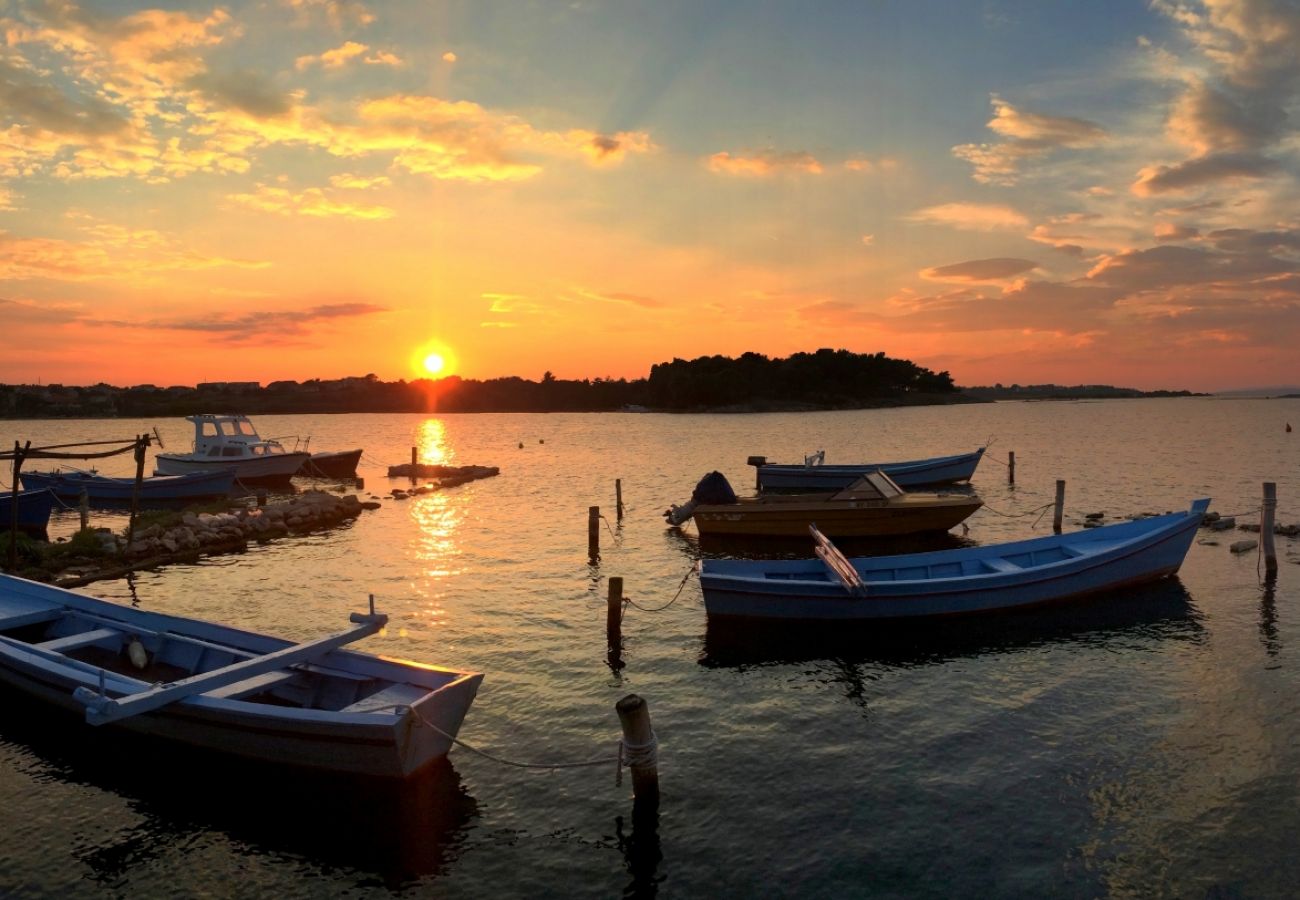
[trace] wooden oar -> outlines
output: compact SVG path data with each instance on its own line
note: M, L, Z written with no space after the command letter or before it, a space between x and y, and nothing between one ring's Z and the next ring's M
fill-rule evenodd
M353 613L350 619L361 624L351 630L316 640L295 645L148 690L113 699L84 687L77 688L73 696L86 706L86 721L93 725L105 724L159 708L189 697L267 672L314 659L342 646L375 633L387 623L387 615L372 613L368 615Z

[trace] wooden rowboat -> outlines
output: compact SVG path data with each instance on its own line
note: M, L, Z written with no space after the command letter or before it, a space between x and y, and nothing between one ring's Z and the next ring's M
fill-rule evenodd
M91 472L69 471L25 472L20 474L21 484L30 489L47 488L58 497L69 503L76 503L84 490L91 505L119 506L130 503L136 488L136 479L106 476ZM228 468L180 475L143 477L139 486L139 499L142 506L175 504L228 495L234 486L235 472Z
M867 473L881 469L900 487L909 488L949 484L971 480L986 448L981 447L974 452L908 461L837 465L821 464L822 453L814 454L804 465L767 463L763 457L751 457L751 464L756 464L759 491L808 491L831 490L846 487Z
M10 530L17 511L17 527L22 531L42 533L47 529L50 515L57 500L53 493L46 489L20 491L15 494L9 490L0 491L0 531Z
M358 464L363 451L361 448L344 451L328 451L312 453L309 459L305 461L297 474L304 477L349 478L355 477Z
M725 503L700 502L699 498L671 508L664 514L671 524L680 524L693 516L701 535L799 536L808 534L809 525L816 524L825 534L840 537L903 535L948 530L961 522L982 506L982 500L973 494L905 492L884 474L878 471L863 476L847 488L834 492L802 494L766 494L751 498L735 498Z
M1170 576L1179 570L1210 501L1203 498L1192 503L1188 511L1070 533L996 545L907 555L845 559L825 538L818 539L818 560L703 560L700 574L706 610L709 616L842 621L900 619L994 612L1057 602Z
M353 629L302 644L191 619L134 609L12 576L0 576L0 680L54 708L84 716L88 724L126 730L247 759L336 773L393 778L410 776L445 756L478 689L483 676L344 650L344 645L376 632L388 621L382 614L352 614Z

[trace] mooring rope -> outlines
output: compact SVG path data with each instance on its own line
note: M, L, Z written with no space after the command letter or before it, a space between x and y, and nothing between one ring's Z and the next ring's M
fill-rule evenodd
M698 572L700 566L699 562L695 562L688 570L683 577L673 598L668 603L658 607L649 608L640 606L625 595L623 599L624 606L623 613L629 605L643 612L651 613L665 610L674 604L680 597L686 583L690 576ZM622 611L620 614L620 622L622 618Z
M657 739L652 731L650 741L644 744L632 744L623 739L619 739L616 755L578 762L556 763L537 763L514 761L488 752L474 746L443 730L428 720L415 706L398 704L383 709L409 709L419 723L429 728L458 746L497 763L517 768L554 770L608 765L612 761L616 763L616 784L621 784L622 771L624 767L657 766Z
M1006 513L998 510L990 506L986 503L980 508L996 515L1006 518L1019 518L1028 516L1038 512L1040 515L1046 510L1051 508L1056 504L1054 502L1019 513Z

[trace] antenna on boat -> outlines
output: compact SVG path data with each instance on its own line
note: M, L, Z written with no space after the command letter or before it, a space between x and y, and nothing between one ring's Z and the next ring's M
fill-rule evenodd
M158 445L161 449L165 449L162 439L158 430L155 425L153 428L153 433L156 441Z

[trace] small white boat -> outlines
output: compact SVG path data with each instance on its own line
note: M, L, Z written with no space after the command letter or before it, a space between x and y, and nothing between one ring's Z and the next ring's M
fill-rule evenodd
M185 454L159 453L156 458L157 472L163 475L180 475L198 471L234 468L236 480L242 483L288 482L310 458L309 452L287 451L278 440L261 438L246 416L232 415L199 414L185 418L194 425L195 433L192 452Z
M129 731L240 758L328 772L387 778L409 777L446 755L484 676L344 650L342 646L378 631L388 621L384 615L352 613L354 629L302 644L205 622L131 608L17 577L0 575L0 681L56 709L84 716L88 724Z

